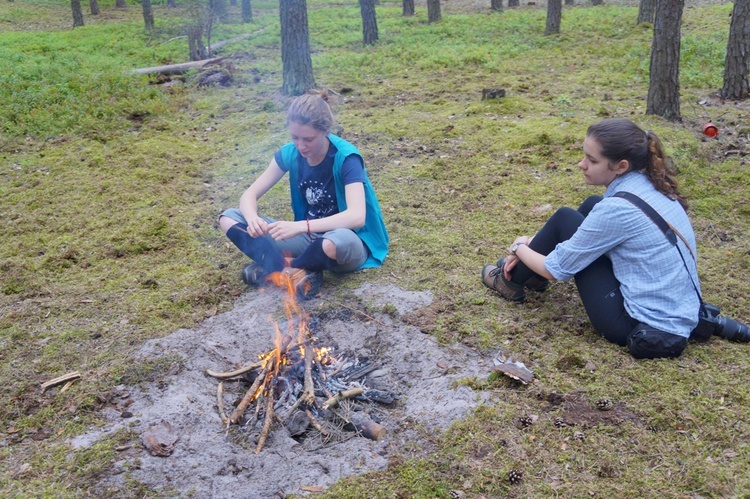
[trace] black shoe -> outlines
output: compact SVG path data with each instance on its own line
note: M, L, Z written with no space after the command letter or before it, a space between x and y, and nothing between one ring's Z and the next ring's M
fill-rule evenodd
M256 263L251 263L253 264L246 265L242 270L241 274L243 282L248 285L257 287L262 285L265 281L267 274L263 270L260 264Z

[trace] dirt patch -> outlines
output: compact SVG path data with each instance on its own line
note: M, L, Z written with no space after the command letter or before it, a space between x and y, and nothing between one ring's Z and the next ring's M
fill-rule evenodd
M430 293L406 292L396 287L365 285L354 293L369 305L399 312L364 314L355 307L333 306L323 298L304 303L311 320L311 331L321 344L335 348L336 352L355 352L379 363L377 383L398 395L393 405L374 407L371 416L388 429L385 437L377 442L360 437L315 446L293 439L285 429L276 424L261 454L254 455L255 441L238 425L226 430L218 415L216 399L217 380L204 374L206 369L228 371L255 360L258 355L273 349L274 326L268 316L283 316L280 290L250 291L239 299L233 311L208 319L197 329L181 330L165 338L148 342L139 350L135 362L159 363L160 358L168 371L169 366L180 365L155 381L138 387L119 386L114 401L105 412L110 423L106 427L71 440L72 448L87 447L120 429L130 431L131 442L112 444L121 452L109 475L100 482L102 494L127 489L126 480L137 480L152 489L180 495L194 494L198 497L267 497L319 490L345 476L385 468L392 456L417 455L430 449L430 436L487 399L488 395L454 383L457 378L488 375L491 364L463 345L443 346L414 327L392 318L432 304ZM167 430L168 457L152 456L143 446L144 434L160 426ZM239 384L232 389L240 398L244 391Z

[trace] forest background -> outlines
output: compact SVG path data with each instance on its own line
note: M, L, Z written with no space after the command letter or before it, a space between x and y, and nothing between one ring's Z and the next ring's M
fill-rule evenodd
M382 2L378 7L379 42L363 48L360 12L355 2L308 1L310 38L316 83L340 96L335 107L341 134L361 148L392 237L391 253L383 269L325 282L324 291L355 308L395 314L393 307L378 311L347 293L364 280L434 293L434 305L408 320L446 344L457 340L487 353L501 347L534 368L537 380L526 388L507 378L465 380L475 389L499 391L508 403L483 407L431 440L422 452L406 451L385 470L343 480L326 493L332 497L447 497L458 485L469 497L528 496L734 497L748 491L748 347L714 338L706 344L691 344L680 360L635 361L623 350L600 339L589 325L572 284L558 284L520 306L504 302L481 285L478 274L483 264L495 261L517 234L532 234L558 205L574 205L602 189L585 186L577 166L586 127L603 117L628 117L661 136L677 165L698 238L703 295L730 317L750 323L749 306L748 104L719 99L732 3L688 2L683 16L680 70L682 121L670 122L644 113L649 79L651 24L637 25L637 3L565 6L559 35L545 36L545 7L533 4L494 13L482 2L444 2L442 21L428 24L422 3L414 17L402 17L401 4ZM236 200L288 136L285 130L277 4L253 1L253 22L243 24L232 6L227 21L213 25L214 41L251 33L250 38L222 47L231 84L199 87L190 74L184 83L157 87L154 78L127 74L130 69L188 61L185 22L191 15L188 4L171 8L154 1L155 29L145 30L139 4L116 10L110 1L99 2L101 12L73 31L69 4L60 0L0 2L0 386L0 495L7 497L83 497L92 492L114 458L123 435L74 453L65 442L101 421L97 412L111 387L155 379L164 361L133 363L128 354L141 344L231 309L234 298L247 291L238 277L243 260L216 228L216 214ZM576 392L592 402L607 399L637 415L635 420L580 429L543 423L519 429L518 417L538 413L553 422L544 394ZM82 379L65 392L40 390L42 382L71 371L81 371ZM288 192L280 185L264 201L268 211L288 213ZM505 88L504 98L481 101L483 88ZM133 482L126 494L137 497L159 494ZM701 126L712 120L720 136L707 139ZM513 469L524 477L516 484L508 479Z

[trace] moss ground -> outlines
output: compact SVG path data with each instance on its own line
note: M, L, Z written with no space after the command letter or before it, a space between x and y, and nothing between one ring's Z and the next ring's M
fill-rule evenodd
M543 37L545 9L529 6L492 15L485 6L445 10L442 23L427 25L423 6L414 18L402 18L400 5L385 2L377 9L381 40L375 47L362 48L357 6L320 0L309 3L313 60L318 84L340 94L335 108L343 134L363 151L393 239L386 267L337 281L340 300L364 279L434 292L435 305L408 319L446 343L458 340L489 353L501 347L533 367L538 379L528 388L494 377L465 381L495 394L497 401L434 437L435 451L425 456L404 451L386 470L344 480L326 493L330 497L449 497L452 489L474 497L605 496L628 497L742 497L748 489L748 346L717 340L690 347L679 361L637 362L593 333L572 285L559 283L543 295L531 295L524 306L502 302L478 282L482 264L495 261L517 234L534 232L558 205L574 205L600 189L585 186L576 167L586 126L603 117L626 116L661 135L676 162L698 236L703 294L732 317L748 323L750 206L747 198L748 104L719 101L711 96L720 85L731 4L691 5L685 10L681 67L682 123L645 116L651 28L635 26L636 5L566 7L560 36ZM136 5L120 11L103 1L101 17L87 16L87 27L70 31L67 3L17 1L0 3L0 96L0 272L0 495L12 497L83 496L115 457L111 440L73 454L64 441L101 422L96 411L113 386L150 379L160 365L131 365L127 355L138 345L232 308L233 299L245 291L237 275L243 261L215 227L216 213L232 204L285 140L278 19L271 2L254 2L257 18L249 27L230 22L216 27L215 40L255 30L256 36L223 48L237 69L230 88L197 88L189 84L163 90L122 70L185 61L187 49L180 30L186 10L156 6L157 31L144 33ZM574 393L591 403L606 397L636 416L617 423L554 426L566 409L550 402L552 395ZM75 369L84 377L68 391L40 393L39 383ZM263 199L266 210L284 214L288 195L283 185ZM701 124L710 119L721 128L715 141L701 136ZM506 98L481 101L482 88L504 87ZM529 428L515 424L524 415L540 416ZM518 485L507 481L511 469L524 473ZM132 497L156 495L133 484Z

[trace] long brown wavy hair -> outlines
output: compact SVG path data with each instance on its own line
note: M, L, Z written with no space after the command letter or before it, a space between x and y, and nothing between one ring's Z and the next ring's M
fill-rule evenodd
M675 169L671 161L666 155L659 137L652 131L645 131L629 119L615 118L601 121L590 126L587 132L587 136L593 138L600 145L602 155L614 164L622 160L627 160L630 166L627 172L643 170L656 189L672 200L676 200L687 210L688 206L686 197L679 192Z

